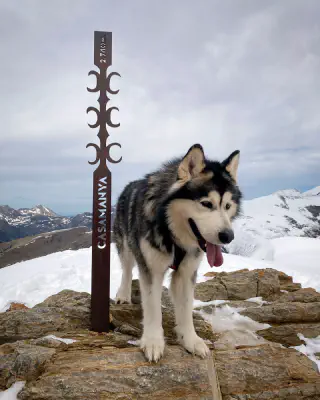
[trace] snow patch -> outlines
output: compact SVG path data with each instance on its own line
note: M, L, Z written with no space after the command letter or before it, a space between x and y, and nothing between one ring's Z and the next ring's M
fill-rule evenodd
M253 346L267 342L255 332L263 329L267 329L271 325L259 323L245 316L243 316L237 312L244 308L234 308L227 305L222 307L214 310L212 316L202 311L200 313L206 321L208 321L212 326L213 331L220 334L218 339L214 343L215 348L218 349L223 350L235 348L239 346Z
M304 354L317 365L319 373L320 371L320 360L318 360L315 354L320 352L320 334L318 337L314 338L306 338L302 333L297 334L298 338L306 343L298 346L293 346L293 348L300 352Z
M263 297L256 297L248 299L247 299L244 301L256 303L260 305L266 304L270 304L270 302L265 301L261 298Z
M214 309L212 314L207 314L203 312L200 312L208 322L210 322L212 326L214 332L220 333L225 331L229 331L236 330L247 332L255 332L259 330L266 329L270 327L270 325L257 322L246 316L241 315L238 311L242 311L244 308L236 308L226 305L222 307Z
M198 300L194 299L193 306L193 308L205 306L209 306L212 305L216 306L222 304L228 303L230 301L226 300L214 300L206 302L205 302Z
M48 335L43 338L45 339L52 339L62 342L66 344L71 344L75 342L76 342L76 340L67 338L63 338L57 337L54 335Z
M0 400L18 400L17 395L22 389L25 385L26 382L22 381L17 381L19 382L16 382L8 389L4 391L0 392Z
M140 341L138 340L128 340L127 343L132 345L135 346L139 346L140 345Z

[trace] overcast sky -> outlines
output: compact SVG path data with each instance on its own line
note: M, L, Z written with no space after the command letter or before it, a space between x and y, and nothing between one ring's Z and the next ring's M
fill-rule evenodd
M94 150L84 148L88 142L98 143L97 132L86 125L94 120L85 113L87 106L96 106L97 94L87 93L86 87L94 85L94 77L87 77L93 66L93 30L113 31L113 69L122 75L121 79L115 77L112 86L121 90L109 103L120 108L113 120L121 122L121 127L111 131L111 140L122 143L122 149L114 156L123 155L123 161L113 167L113 191L114 199L128 181L139 177L171 157L184 154L193 143L202 143L207 157L222 160L237 148L241 151L239 183L247 199L285 188L304 190L320 184L320 4L319 0L216 0L120 1L98 0L33 0L0 0L0 104L1 114L0 137L0 204L8 204L14 207L28 207L41 203L60 213L69 214L91 210L93 167L86 162L95 158Z

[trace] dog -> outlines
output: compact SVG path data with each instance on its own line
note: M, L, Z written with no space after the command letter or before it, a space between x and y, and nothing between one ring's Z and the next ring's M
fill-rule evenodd
M170 265L173 270L170 288L170 293L175 309L175 329L179 343L189 352L204 358L209 352L207 345L196 333L193 323L193 310L194 288L199 265L205 252L210 266L220 266L223 262L221 246L230 243L234 237L231 222L239 214L242 194L237 184L237 174L240 152L236 150L222 162L207 160L201 144L194 144L185 156L166 163L158 170L146 175L143 179L130 182L119 196L113 228L113 234L122 267L122 280L116 296L116 304L131 303L132 269L136 262L138 266L143 312L143 332L140 342L140 346L148 360L157 362L163 355L165 344L162 323L161 301L163 278Z

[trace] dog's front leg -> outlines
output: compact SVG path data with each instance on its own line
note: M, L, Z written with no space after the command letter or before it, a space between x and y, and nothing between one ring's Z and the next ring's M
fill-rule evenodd
M178 271L173 272L170 291L175 307L176 331L179 342L191 353L204 357L209 353L209 350L203 339L198 336L195 331L193 321L193 309L194 287L196 277L196 273L199 263L198 259L189 255L183 261L180 265Z
M158 361L163 355L165 345L162 324L162 310L161 305L162 287L165 271L167 270L171 260L169 255L165 254L154 248L145 240L141 240L141 247L146 265L139 265L139 278L142 302L143 310L143 334L140 342L140 346L143 350L148 361Z
M150 361L158 361L163 355L165 345L162 324L162 315L161 304L162 286L164 274L162 273L156 273L150 270L148 273L140 271L140 285L143 310L143 334L140 342L140 346L143 350L147 359Z

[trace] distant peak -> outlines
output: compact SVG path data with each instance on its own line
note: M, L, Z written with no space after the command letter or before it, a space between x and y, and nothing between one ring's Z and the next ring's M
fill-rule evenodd
M57 216L57 214L49 208L41 204L40 204L31 209L33 212L33 210L37 213L48 216Z

